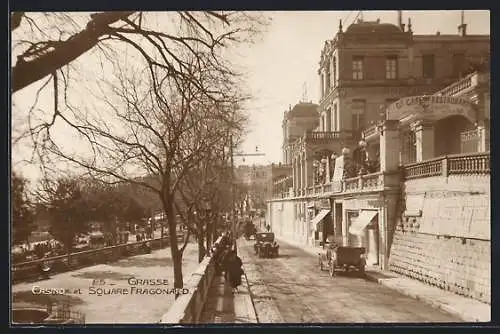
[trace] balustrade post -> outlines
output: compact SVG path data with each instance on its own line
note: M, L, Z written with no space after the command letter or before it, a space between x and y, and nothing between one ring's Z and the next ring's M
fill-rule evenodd
M488 129L483 125L479 125L477 129L478 143L477 151L480 152L484 152L489 151L488 145L489 139L489 129Z
M442 161L442 176L447 177L448 177L449 174L448 169L448 156L446 155Z
M358 188L359 190L363 189L363 185L364 179L363 181L363 176L359 176L358 179Z

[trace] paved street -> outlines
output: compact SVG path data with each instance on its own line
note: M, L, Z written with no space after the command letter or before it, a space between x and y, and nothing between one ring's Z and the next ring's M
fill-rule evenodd
M69 303L72 310L81 312L85 315L86 323L157 323L173 302L174 298L173 294L148 295L144 294L120 294L119 289L132 288L127 279L133 277L147 279L167 279L169 284L165 288L171 287L173 280L172 262L169 247L152 253L128 258L112 263L98 265L56 275L47 280L31 283L22 283L14 285L12 289L14 306L41 305L50 302L60 302ZM196 244L192 243L187 246L183 259L183 272L185 281L198 266ZM35 295L31 289L38 286L42 288L65 289L70 289L71 293L66 293L62 295ZM105 285L93 287L95 288L114 289L115 294L109 295L92 295L90 288L94 280L104 280ZM137 288L156 288L159 286L144 286L136 285ZM78 288L82 293L74 293Z
M261 259L255 256L253 249L253 240L247 241L240 239L239 253L243 260L246 274L248 278L259 322L312 323L390 322L459 322L463 320L432 307L427 304L403 295L393 290L358 277L356 272L343 273L339 272L333 280L326 271L319 271L317 258L301 249L284 243L280 244L280 257L275 259Z

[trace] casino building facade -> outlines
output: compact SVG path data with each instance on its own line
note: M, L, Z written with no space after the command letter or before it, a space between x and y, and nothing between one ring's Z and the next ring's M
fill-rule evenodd
M334 239L344 244L365 246L367 250L368 264L395 271L443 288L489 302L489 221L489 153L490 87L489 60L490 40L488 35L468 35L464 24L460 25L457 35L414 35L410 20L407 25L357 21L344 31L341 23L334 39L326 42L321 54L319 70L321 97L318 105L303 101L285 113L283 124L283 146L284 164L290 167L290 172L274 180L273 197L268 203L267 219L276 235L288 242L320 247L327 240ZM467 266L476 268L474 275Z

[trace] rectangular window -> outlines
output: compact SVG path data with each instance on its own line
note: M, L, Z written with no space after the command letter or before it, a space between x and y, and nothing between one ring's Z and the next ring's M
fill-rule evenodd
M365 125L365 117L366 101L364 100L353 100L352 113L352 130L360 130L364 129Z
M463 75L465 68L465 54L463 53L458 53L453 55L452 63L453 65L453 76L456 77L461 78Z
M435 59L434 55L423 55L422 59L423 63L423 77L429 79L431 79L435 77Z
M398 64L398 60L396 56L390 56L386 58L386 79L389 80L393 80L397 79L398 71Z
M364 76L364 58L360 56L356 56L352 58L352 66L353 76L353 80L363 80Z

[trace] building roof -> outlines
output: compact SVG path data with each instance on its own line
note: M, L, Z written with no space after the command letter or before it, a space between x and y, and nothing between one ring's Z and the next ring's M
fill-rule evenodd
M318 110L318 105L311 102L301 102L297 104L288 112L287 116L290 117L317 117L319 114L317 108Z
M348 34L366 34L370 33L383 34L387 34L402 33L401 29L395 25L387 23L380 23L376 21L372 21L368 22L362 21L363 22L358 22L350 25L347 29L345 33Z

